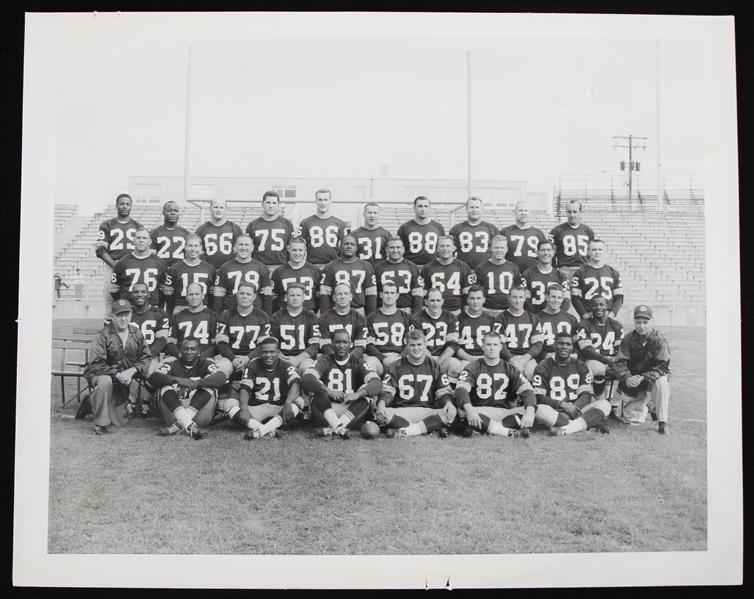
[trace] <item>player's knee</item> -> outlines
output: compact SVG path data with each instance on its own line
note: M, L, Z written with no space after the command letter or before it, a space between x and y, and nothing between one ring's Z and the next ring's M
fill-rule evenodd
M382 364L376 357L372 356L364 356L364 360L370 367L370 368L380 376L384 375L384 368Z
M600 378L604 379L606 373L607 367L606 365L602 363L595 360L587 360L586 364L592 373L595 380Z
M592 409L596 409L602 412L606 418L609 415L612 408L610 401L605 399L601 399L596 401L591 404Z
M312 402L312 406L317 409L320 413L324 413L328 409L332 408L332 404L329 398L326 393L317 392L313 396Z
M556 410L550 406L543 404L537 406L535 413L535 421L545 426L549 427L554 426L557 420L558 414Z
M296 368L298 374L301 376L314 364L314 360L310 358L304 358L299 364Z
M231 361L226 358L219 356L214 358L216 366L229 378L233 373L233 366Z

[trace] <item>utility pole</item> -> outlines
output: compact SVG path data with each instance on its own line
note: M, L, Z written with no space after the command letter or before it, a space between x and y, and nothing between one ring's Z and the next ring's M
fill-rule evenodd
M613 136L613 140L623 140L629 143L626 145L621 145L614 141L614 149L619 148L628 148L629 152L628 171L629 202L632 202L632 172L641 170L639 161L633 162L633 149L646 149L646 145L644 141L634 142L637 140L645 140L649 137L639 137L629 135L631 136ZM626 162L621 160L621 171L626 170Z

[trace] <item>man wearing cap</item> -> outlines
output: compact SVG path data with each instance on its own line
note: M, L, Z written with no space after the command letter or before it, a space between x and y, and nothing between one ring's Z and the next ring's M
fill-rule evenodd
M138 326L131 323L132 309L128 300L120 299L112 303L112 321L97 333L92 343L89 360L84 373L86 380L93 389L91 396L91 409L94 415L94 432L98 435L109 433L112 426L123 426L126 420L126 409L131 381L135 378L145 378L151 361L151 354L144 337ZM83 417L84 412L80 410L76 417Z
M634 311L634 320L635 330L628 333L621 343L614 367L619 383L618 391L611 403L618 417L631 425L637 426L643 423L651 409L647 405L652 402L654 409L652 416L659 421L658 433L666 434L670 392L669 379L670 372L669 368L670 354L668 343L662 334L653 329L653 313L651 307L644 305L637 305Z

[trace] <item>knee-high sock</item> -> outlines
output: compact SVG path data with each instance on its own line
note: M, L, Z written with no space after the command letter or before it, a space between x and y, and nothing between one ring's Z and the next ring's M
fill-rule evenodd
M412 436L430 433L440 429L444 426L444 422L439 415L435 414L427 417L418 423L412 424L405 428L406 436Z
M352 423L358 424L369 409L369 400L365 398L359 398L359 399L352 401L349 405L347 410L339 417L338 423L353 429Z
M504 426L502 422L493 420L486 415L482 414L479 416L483 423L482 430L488 434L492 435L509 436L511 428ZM506 419L517 418L513 415L512 415L505 418L503 421L504 423ZM515 428L519 427L517 422Z
M278 428L283 424L283 420L281 415L275 415L262 425L260 429L260 436L263 436L274 430ZM292 407L295 417L300 413L300 409L297 404L293 404Z

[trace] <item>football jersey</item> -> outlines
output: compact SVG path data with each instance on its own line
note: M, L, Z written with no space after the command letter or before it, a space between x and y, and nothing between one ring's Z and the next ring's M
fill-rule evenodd
M346 228L345 222L338 218L333 216L322 218L315 214L306 218L299 224L297 236L302 237L307 243L307 260L315 265L326 264L338 258L338 249Z
M424 265L421 272L425 290L436 288L442 292L444 301L443 308L451 311L460 309L462 305L462 299L468 292L469 287L476 282L476 277L467 264L457 259L453 259L449 264L441 264L436 258Z
M170 328L170 323L168 315L162 310L155 306L150 306L146 312L140 314L133 310L132 315L131 322L138 325L150 350L157 339L163 339L168 340Z
M367 342L372 344L381 352L391 352L400 353L406 345L406 335L410 327L411 318L408 314L401 310L397 310L394 314L388 315L384 313L380 308L367 317Z
M222 313L218 322L217 328L216 343L227 343L235 355L245 355L255 349L258 342L270 335L270 319L268 314L257 308L252 308L251 312L245 316L241 315L236 307Z
M540 353L542 344L541 329L537 315L532 314L524 310L521 315L517 316L513 315L509 310L505 310L498 317L501 322L501 327L499 331L502 335L508 349L513 356L520 355L527 353L535 357Z
M252 239L254 246L252 258L266 265L273 265L284 264L288 259L286 247L293 235L294 229L292 222L280 214L274 219L270 221L260 217L250 222L246 228L246 232Z
M450 230L450 235L454 240L456 251L456 257L467 264L473 270L480 264L490 258L491 254L490 249L490 239L499 233L496 226L485 221L481 221L475 225L470 224L467 220L453 226Z
M213 374L219 370L214 361L204 358L200 356L195 363L191 366L186 365L181 358L160 364L156 371L165 375L180 378L186 378L196 380L204 378L208 375Z
M570 283L567 277L554 267L549 273L542 273L536 265L523 272L522 277L522 284L526 287L527 303L527 310L538 313L546 307L546 293L550 286L558 286L563 289L565 298L570 296Z
M159 288L164 285L165 276L167 272L167 266L163 260L150 251L148 256L140 258L131 253L118 260L113 270L111 278L110 292L114 295L118 294L121 299L130 299L130 294L135 284L142 283L147 285L149 293L149 303L156 306L159 302Z
M382 286L387 282L391 282L397 285L399 295L396 305L400 308L408 308L412 307L414 296L424 296L423 280L421 279L420 268L412 262L404 259L397 263L386 260L379 262L375 267L375 271L378 293L382 291Z
M366 306L366 296L377 296L377 287L375 273L371 264L363 260L357 259L351 262L345 262L339 258L327 264L324 268L321 275L319 294L323 296L331 297L336 284L344 283L349 284L352 293L351 308L360 308Z
M472 406L484 406L511 409L528 403L534 407L534 400L533 393L528 396L528 401L520 396L526 391L532 391L532 386L514 367L504 360L500 360L496 365L490 366L482 357L468 364L459 377L456 388L466 389L470 397Z
M275 365L269 370L261 358L254 358L247 366L244 371L240 387L244 387L250 392L249 405L254 406L270 404L275 405L283 405L293 384L300 382L300 378L295 368L288 362L282 359L278 359Z
M580 352L585 348L591 346L600 354L604 356L611 357L616 356L624 334L624 330L620 321L608 316L605 324L600 324L592 317L585 318L578 325L576 329L576 344Z
M242 281L255 285L257 289L257 295L253 305L261 308L263 304L263 296L271 298L273 294L271 277L267 266L258 261L253 259L248 262L242 263L234 258L225 263L218 269L214 283L215 306L222 305L222 309L226 310L237 305L236 294Z
M414 263L421 266L426 264L434 258L436 251L439 237L445 235L445 230L442 224L434 220L430 220L427 224L420 225L413 219L402 224L397 231L397 236L401 238L404 244L405 250L404 257Z
M388 230L380 226L374 229L367 229L363 226L350 233L356 239L357 245L357 257L370 263L373 267L379 262L387 258L386 253L387 242L393 236Z
M197 227L196 233L202 240L204 259L218 269L226 262L234 257L234 246L237 239L243 232L240 226L231 221L227 221L221 225L214 225L210 220Z
M367 343L366 340L366 320L364 316L352 308L348 313L344 315L338 314L334 308L328 310L319 317L319 330L321 342L321 347L332 343L332 337L335 331L339 329L344 329L348 331L351 337L352 346L365 348Z
M95 245L95 254L100 258L104 253L108 253L115 262L134 251L133 239L136 232L142 226L136 221L130 218L126 223L122 223L116 218L112 218L102 223L99 228L97 238Z
M595 238L593 230L588 226L582 223L577 227L573 227L566 222L563 222L552 229L550 233L550 239L553 243L555 247L554 263L559 267L566 266L580 266L587 262L588 250L588 242Z
M578 319L572 314L561 310L555 314L551 314L546 311L542 311L536 314L540 323L543 345L542 350L540 355L552 352L554 352L554 343L556 334L562 332L568 333L573 337L575 337L578 324Z
M476 282L484 288L485 301L484 308L499 310L507 309L509 305L509 295L511 287L521 285L522 279L518 267L511 262L506 261L502 264L494 264L490 260L486 260L475 269Z
M605 264L598 268L585 263L574 275L571 291L572 298L580 297L587 311L591 311L591 300L598 295L607 300L608 310L612 307L615 297L623 297L623 291L619 272L611 266Z
M285 305L285 295L288 285L295 282L305 286L305 300L303 306L308 309L317 311L317 303L316 299L319 294L319 283L322 273L317 267L306 261L300 268L292 268L289 263L283 264L272 273L273 293L281 307Z
M157 255L165 261L168 267L172 266L185 258L184 252L186 237L190 234L188 230L178 225L172 228L169 228L163 224L153 229L150 234L152 241L152 247L155 251Z
M298 355L312 345L319 345L319 320L313 311L305 308L296 316L292 316L286 307L272 315L270 322L271 336L279 340L281 353L285 356L293 356Z
M216 269L210 264L201 260L194 266L187 264L185 260L180 260L168 269L163 290L165 295L168 299L172 298L174 306L187 306L186 294L189 284L197 283L202 286L204 293L204 304L209 306L209 299L214 290L216 277Z
M442 408L448 395L452 396L452 392L447 375L442 373L437 363L426 357L420 365L411 364L408 357L404 356L388 366L383 379L383 389L392 395L392 405L399 407L417 407Z
M412 316L410 329L416 329L424 332L427 347L431 355L436 356L440 356L447 346L456 347L459 339L459 326L458 317L454 314L444 309L436 319L431 316L425 307L424 309Z
M536 266L537 262L537 251L540 242L549 240L544 232L534 227L530 227L526 229L522 229L515 224L502 228L501 233L508 241L508 248L505 258L517 266L522 273L526 270Z
M499 332L500 324L498 318L484 311L477 317L470 316L464 309L458 317L459 335L458 346L469 354L475 356L479 356L483 355L483 338L486 333L491 332Z
M379 377L366 362L359 358L349 354L347 358L341 362L336 359L334 355L320 355L317 360L306 372L315 376L331 390L347 393L353 393L369 381Z
M557 363L554 358L550 357L542 361L536 366L532 379L532 385L536 396L544 395L556 400L573 402L583 393L594 394L591 372L585 363L575 358L570 358L566 364L562 365Z
M199 340L200 346L200 352L204 352L212 345L216 342L218 315L207 307L203 307L199 312L192 312L188 309L183 310L174 315L172 321L168 338L168 342L173 344L180 348L180 345L185 338Z

